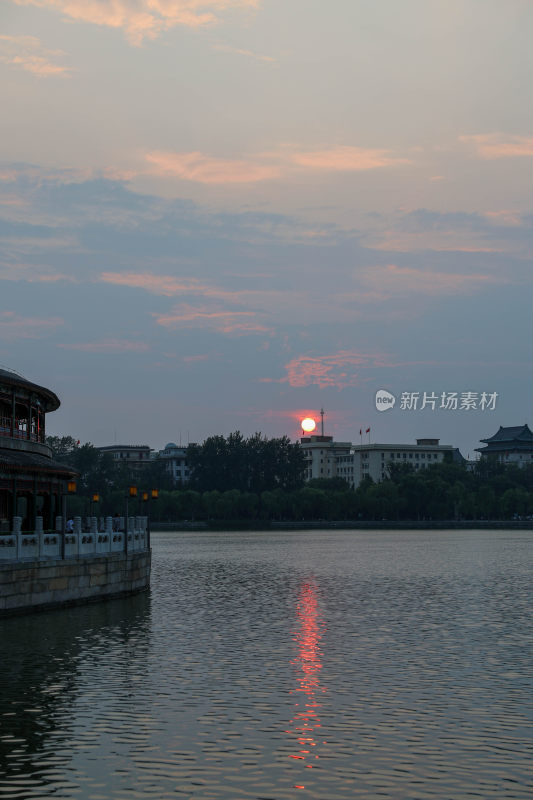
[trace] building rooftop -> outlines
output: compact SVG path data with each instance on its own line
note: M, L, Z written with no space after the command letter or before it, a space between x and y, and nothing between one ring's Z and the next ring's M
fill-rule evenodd
M488 444L492 443L521 441L519 442L529 442L533 443L533 433L529 428L527 424L521 426L507 427L500 427L496 434L491 437L484 439L480 439L480 441Z
M35 393L44 398L46 406L45 409L47 412L56 410L60 405L60 401L55 393L48 389L32 382L15 372L4 368L0 368L0 383L10 386L19 387Z

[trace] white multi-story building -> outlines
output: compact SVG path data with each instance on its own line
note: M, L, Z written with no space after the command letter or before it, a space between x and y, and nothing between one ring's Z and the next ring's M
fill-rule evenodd
M324 436L301 437L301 444L306 460L305 479L341 477L345 479L355 489L365 477L371 477L374 482L379 482L389 477L389 468L391 464L410 464L414 470L423 469L432 464L442 462L446 456L453 457L454 447L450 445L441 445L438 439L417 439L416 444L367 444L355 445L345 442L334 442L332 437Z
M316 478L331 478L337 476L337 462L338 458L344 455L349 455L353 445L349 442L334 442L332 436L318 435L312 435L301 438L301 445L304 455L306 464L304 476L305 480L310 480Z
M158 453L158 458L164 462L167 471L171 476L173 481L176 485L188 483L190 478L190 471L187 459L187 447L175 444L171 442L167 444L163 450Z

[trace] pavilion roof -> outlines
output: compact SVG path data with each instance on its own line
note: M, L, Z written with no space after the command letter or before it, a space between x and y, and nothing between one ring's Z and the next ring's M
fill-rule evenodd
M78 474L74 469L40 454L8 449L0 449L0 471L19 472L45 473L56 475L62 478L67 479Z
M13 371L0 368L0 382L12 386L17 386L40 395L46 399L46 411L53 411L60 407L60 400L55 393L48 389L30 381Z

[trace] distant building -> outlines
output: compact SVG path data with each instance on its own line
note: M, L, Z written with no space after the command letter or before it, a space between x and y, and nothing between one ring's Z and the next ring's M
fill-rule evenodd
M152 451L150 447L146 445L109 445L95 448L103 453L110 453L116 463L124 463L134 472L140 473L151 461L151 455Z
M158 453L157 459L165 463L166 470L170 475L175 485L184 484L188 483L190 479L190 470L187 458L187 447L175 444L171 442L167 444L163 450Z
M351 442L334 442L332 436L319 435L303 436L300 441L304 453L305 461L305 467L304 478L306 481L316 478L331 478L337 476L337 460L340 456L349 454L352 447Z
M306 462L305 479L341 477L345 479L355 489L365 477L371 477L374 482L379 482L389 477L389 465L394 464L410 464L415 471L443 461L446 457L452 459L455 447L448 445L441 445L438 439L417 439L416 444L366 444L356 445L346 442L334 442L332 437L324 436L301 437L301 443Z
M533 462L533 434L527 424L514 427L500 427L496 434L489 438L479 440L487 445L486 447L476 448L483 458L488 458L506 464L514 464L521 466Z

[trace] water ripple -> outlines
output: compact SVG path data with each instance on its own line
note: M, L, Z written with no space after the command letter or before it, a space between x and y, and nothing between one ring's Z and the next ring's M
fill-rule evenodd
M4 650L0 711L0 795L6 800L56 798L122 800L181 797L205 800L342 800L346 799L435 800L531 798L533 790L532 620L529 609L532 585L531 534L501 532L317 532L158 534L154 537L152 593L114 602L0 622Z

